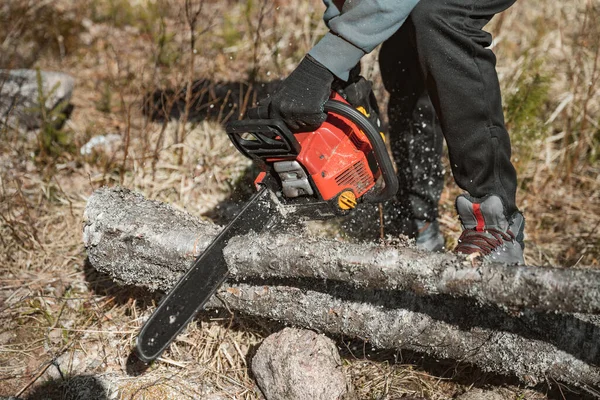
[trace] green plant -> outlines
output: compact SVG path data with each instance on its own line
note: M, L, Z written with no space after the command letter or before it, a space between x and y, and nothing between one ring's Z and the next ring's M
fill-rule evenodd
M549 101L549 89L551 81L550 77L543 72L543 59L526 59L523 66L522 71L514 83L514 89L506 93L505 100L505 113L506 125L510 133L517 168L526 168L540 144L540 140L545 136L547 129L545 125L546 107Z
M134 26L139 17L135 6L127 0L93 0L91 7L91 16L93 21L96 22L107 23L119 28L122 28L126 26Z
M223 47L231 47L240 43L243 38L243 32L239 29L240 23L239 19L237 15L229 14L225 14L224 18L221 35L224 42Z
M177 61L181 55L175 43L175 34L168 31L165 19L161 17L158 24L158 32L153 32L154 41L157 47L156 64L161 66L172 67Z
M62 126L66 118L66 112L69 105L67 99L61 102L51 110L46 109L46 100L55 93L59 86L58 82L48 93L44 93L43 81L39 68L36 72L38 95L37 103L38 105L35 110L40 116L40 128L37 136L38 144L38 155L43 158L46 156L56 157L66 150L72 150L71 135L62 129Z
M140 3L127 0L92 0L90 7L90 14L92 21L96 22L109 24L117 28L123 28L127 26L131 26L139 28L142 33L151 34L156 31L156 27L159 23L159 21L169 14L170 6L169 2L165 0L160 0L148 1Z
M101 98L97 101L95 105L97 110L104 113L111 113L112 95L112 90L108 82L104 82L102 89Z

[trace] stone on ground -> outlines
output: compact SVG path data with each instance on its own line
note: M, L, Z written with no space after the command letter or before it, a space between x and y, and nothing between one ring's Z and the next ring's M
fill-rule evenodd
M513 398L509 393L503 393L499 390L491 389L493 390L486 390L478 388L474 388L456 398L459 400L504 400L508 399Z
M71 98L74 89L75 79L66 73L41 71L41 86L38 83L36 70L17 69L15 70L0 70L0 124L6 124L13 127L20 127L28 129L35 129L41 127L43 122L42 109L40 102L41 98L45 99L44 105L46 112L46 122L59 124L57 116L53 111L62 105L66 105Z
M355 398L351 384L344 373L339 352L334 342L330 339L313 331L290 328L285 329L268 337L261 345L252 360L252 371L261 390L267 400L347 400Z

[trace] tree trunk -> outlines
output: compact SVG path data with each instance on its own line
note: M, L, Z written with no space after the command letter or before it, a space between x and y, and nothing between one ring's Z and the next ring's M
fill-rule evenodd
M244 283L226 283L210 306L222 306L224 300L229 308L326 332L364 338L379 347L408 349L477 365L484 370L513 375L528 383L549 378L572 383L597 385L600 381L600 319L597 315L569 314L564 311L595 313L600 309L599 274L593 271L501 266L473 267L465 259L450 255L425 253L401 247L349 243L290 235L252 235L231 239L225 251L225 257L234 279L245 279ZM123 189L101 189L90 197L85 213L84 239L91 265L120 282L166 291L219 231L218 227ZM546 312L539 310L556 310L564 313Z

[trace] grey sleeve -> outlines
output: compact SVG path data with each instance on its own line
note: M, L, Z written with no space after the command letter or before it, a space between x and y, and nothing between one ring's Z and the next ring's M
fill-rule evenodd
M329 21L334 18L340 15L341 11L338 8L334 3L333 0L322 0L325 5L326 9L323 16L323 19L328 28L330 27L329 25Z
M349 71L357 64L364 55L368 53L395 33L404 22L419 0L346 0L341 11L334 5L332 0L323 0L327 8L324 15L324 19L330 30L309 52L312 57L326 67L340 79L347 80Z

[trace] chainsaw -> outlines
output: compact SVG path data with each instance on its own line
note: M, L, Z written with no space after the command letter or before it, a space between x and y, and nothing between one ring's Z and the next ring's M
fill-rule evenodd
M160 302L157 308L143 326L137 338L137 352L140 359L147 363L156 359L185 327L216 291L229 275L222 251L232 237L263 230L279 218L293 216L294 220L323 219L349 214L361 202L380 203L392 198L398 189L398 182L381 133L367 117L373 117L362 107L354 108L337 92L332 92L330 99L323 105L328 118L316 131L292 133L283 121L268 118L268 111L264 106L249 110L246 119L227 123L226 131L234 146L244 155L260 165L261 171L255 181L257 191L232 221L194 262L192 266Z

